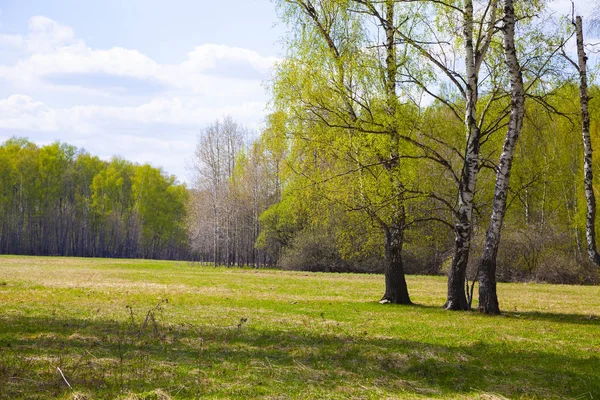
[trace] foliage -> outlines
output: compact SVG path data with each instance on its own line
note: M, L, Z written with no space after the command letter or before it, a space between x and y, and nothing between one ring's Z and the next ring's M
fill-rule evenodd
M579 125L577 87L565 84L545 99L545 103L528 101L522 136L516 150L504 232L506 243L501 246L498 261L498 278L502 281L537 281L593 284L597 282L596 271L585 262L585 199L581 181L582 169L580 136L576 133ZM360 213L350 212L346 206L358 193L352 189L359 180L355 175L343 175L325 182L307 178L311 170L303 169L304 173L287 173L282 200L264 212L261 218L261 233L259 245L270 241L281 243L284 255L297 234L305 237L298 242L307 243L305 229L315 231L317 225L328 232L322 234L330 237L337 263L362 253L367 254L381 239L380 234ZM444 224L429 222L413 225L406 234L405 255L407 273L443 273L452 252L453 234ZM438 148L448 160L459 159L451 148L460 144L461 125L449 118L445 109L434 103L424 111L424 129L445 140L451 146ZM473 248L476 255L481 250L493 194L494 170L485 167L480 174L476 200L476 219ZM448 172L426 164L409 171L423 189L432 184L437 194L451 201L455 190ZM452 220L447 209L420 199L409 210L414 219L432 216L448 221ZM591 103L593 143L599 147L597 95L593 94ZM491 136L483 145L485 160L493 160L497 155L499 136ZM468 277L474 278L478 258L471 259ZM292 152L285 161L299 170ZM362 247L350 238L358 238L373 245ZM383 256L380 248L372 254L382 262ZM373 181L369 188L379 191L380 187ZM290 254L300 255L298 248L290 249ZM501 113L503 108L498 103L498 109L489 111ZM288 256L286 267L294 267ZM323 266L324 271L332 266Z
M280 200L262 213L257 245L263 249L274 248L287 268L322 265L323 271L332 268L323 260L339 265L363 254L383 260L386 228L402 227L404 269L412 273L444 273L455 242L451 228L457 229L465 161L465 98L458 87L465 83L463 21L467 2L384 2L333 0L284 0L277 2L282 20L291 28L286 38L286 56L277 66L270 87L276 112L271 117L277 128L277 146L287 149L280 175L283 185ZM562 34L558 30L539 28L549 20L544 12L547 1L519 3L520 22L516 44L527 87L526 119L514 163L505 224L513 246L502 246L498 267L504 280L552 280L561 275L570 282L594 282L593 274L547 274L541 263L523 268L520 255L539 252L557 254L568 270L588 269L581 257L585 211L582 187L579 137L573 133L578 124L576 86L570 84L571 74L560 73L565 64L558 55ZM495 167L501 150L510 104L502 38L494 23L492 2L473 1L474 42L481 46L490 28L489 47L482 62L474 117L482 134L475 155L477 172L473 203L472 233L475 256L469 257L469 278L473 280L494 196ZM552 232L546 240L531 241L531 249L521 232ZM391 25L396 39L391 50L385 41ZM327 239L323 257L313 251ZM591 104L594 116L598 105ZM498 20L503 7L498 6ZM321 257L321 262L309 261Z

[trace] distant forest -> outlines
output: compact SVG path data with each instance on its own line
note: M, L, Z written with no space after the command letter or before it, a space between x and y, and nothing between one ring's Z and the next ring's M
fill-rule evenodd
M6 141L0 148L0 252L4 254L48 255L74 256L184 259L190 256L185 220L188 191L183 185L177 184L174 177L167 177L160 170L147 165L138 165L119 158L105 161L67 144L57 143L40 147L24 139L16 138Z

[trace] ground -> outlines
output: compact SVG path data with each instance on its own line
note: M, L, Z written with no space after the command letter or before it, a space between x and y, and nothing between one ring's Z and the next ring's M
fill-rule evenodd
M0 398L128 399L239 398L392 398L445 398L468 399L525 398L566 398L591 399L600 397L600 287L529 284L499 284L499 298L504 315L493 317L473 313L442 311L446 288L444 277L409 276L408 283L414 306L381 305L377 302L383 292L383 276L375 275L307 273L266 270L216 268L185 262L1 256L0 261Z

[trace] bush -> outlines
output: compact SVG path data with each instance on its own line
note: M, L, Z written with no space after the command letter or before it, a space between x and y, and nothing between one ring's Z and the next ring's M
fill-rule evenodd
M582 260L573 248L571 233L566 232L542 226L531 226L526 229L513 230L504 232L497 260L497 275L499 281L533 281L562 284L594 284L599 282L600 278L597 268Z
M535 274L536 281L561 284L583 284L592 285L600 283L600 273L597 267L588 262L581 261L577 261L573 254L567 254L554 250L548 250L540 258L539 264Z
M375 256L356 258L349 260L344 259L337 248L335 239L332 235L322 231L310 230L303 230L294 237L289 246L282 251L282 255L279 264L283 269L319 272L347 272L370 273L383 272L385 262L382 257L375 257Z
M416 248L412 248L403 252L403 258L405 273L409 274L430 275L437 275L443 273L447 260L452 258L452 251L441 251L428 247L420 247Z

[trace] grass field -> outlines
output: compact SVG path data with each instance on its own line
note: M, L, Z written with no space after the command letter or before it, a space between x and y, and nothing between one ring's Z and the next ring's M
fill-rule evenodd
M441 277L408 277L408 283L415 306L378 305L384 279L378 275L328 274L204 267L182 262L2 256L0 260L0 398L129 399L210 398L456 398L460 399L531 398L600 398L600 287L518 284L499 284L499 295L504 314L498 317L442 311L440 307L445 297L445 280Z

